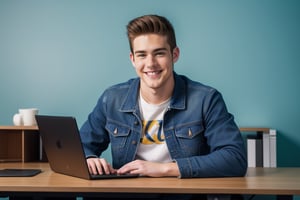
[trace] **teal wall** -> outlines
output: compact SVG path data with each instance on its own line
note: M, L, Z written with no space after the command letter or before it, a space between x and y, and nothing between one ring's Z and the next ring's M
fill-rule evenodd
M167 16L174 25L177 33L178 44L181 49L181 58L174 68L177 72L217 88L221 91L228 106L229 111L233 113L239 126L250 126L271 127L278 130L278 166L300 166L300 137L298 124L300 117L300 22L300 1L296 0L226 0L196 0L185 1L167 0L163 1L129 0L102 0L25 0L0 0L0 125L12 125L12 116L21 107L38 107L41 114L71 115L76 117L80 126L94 106L99 96L106 87L136 76L129 60L129 50L125 27L128 21L134 17L145 14L153 13Z

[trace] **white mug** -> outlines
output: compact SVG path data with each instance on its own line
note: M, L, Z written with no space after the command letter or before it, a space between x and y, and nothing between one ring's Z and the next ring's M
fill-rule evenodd
M16 113L13 117L13 121L14 125L19 126L23 125L26 126L32 126L36 125L36 122L35 115L38 114L38 109L36 108L27 108L25 109L19 109L19 113Z

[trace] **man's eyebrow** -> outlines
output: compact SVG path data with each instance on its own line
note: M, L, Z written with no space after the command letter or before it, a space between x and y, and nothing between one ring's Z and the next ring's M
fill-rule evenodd
M145 53L147 51L142 50L138 50L133 52L136 54L141 53Z
M154 49L153 52L163 51L167 51L167 48L156 48L158 49ZM134 52L135 54L142 53L146 53L146 51L144 50L138 50Z
M157 49L156 49L152 52L163 51L167 51L169 49L165 48L159 48Z

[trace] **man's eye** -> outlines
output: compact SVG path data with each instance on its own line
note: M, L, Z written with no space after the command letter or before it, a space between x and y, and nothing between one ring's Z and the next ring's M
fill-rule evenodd
M165 54L165 52L157 52L156 55L159 56L164 56Z
M146 56L145 54L137 54L136 56L140 58L142 58Z

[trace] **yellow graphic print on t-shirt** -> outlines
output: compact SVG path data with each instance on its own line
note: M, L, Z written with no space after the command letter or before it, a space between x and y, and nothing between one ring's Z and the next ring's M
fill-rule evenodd
M162 130L162 120L152 120L148 121L143 121L143 137L141 141L142 144L161 144L163 143L165 139Z

